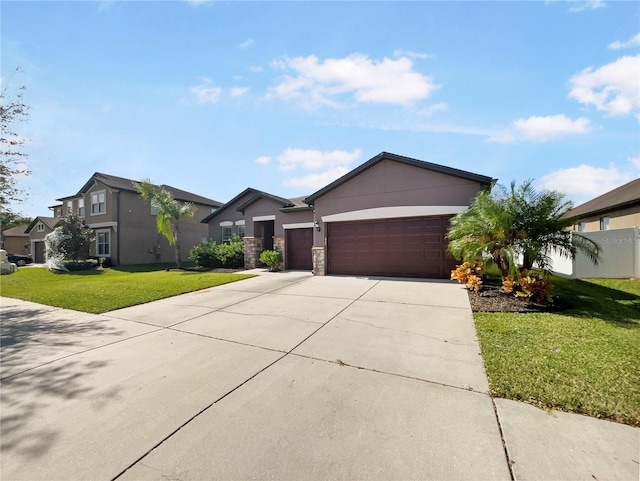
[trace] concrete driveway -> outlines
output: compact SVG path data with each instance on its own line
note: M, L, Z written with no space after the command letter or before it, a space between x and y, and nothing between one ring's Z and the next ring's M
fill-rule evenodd
M546 448L527 449L528 430L544 424L530 406L505 401L497 408L490 396L465 290L450 282L341 277L313 277L305 273L276 273L97 316L2 298L2 398L1 479L82 480L333 479L539 479ZM634 479L638 468L629 461L638 445L638 431L631 427L597 421L590 434L602 437L599 458L590 452L574 453L560 466L581 464L554 479L594 478ZM562 421L535 433L552 437L567 424Z

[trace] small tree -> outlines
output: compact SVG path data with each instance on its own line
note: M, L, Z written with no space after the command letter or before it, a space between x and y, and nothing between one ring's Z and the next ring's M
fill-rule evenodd
M86 260L89 255L90 247L95 238L93 230L86 225L84 221L80 219L77 215L70 214L57 223L55 227L60 227L63 240L59 244L59 251L63 254L65 259L75 261L82 260Z
M180 248L180 220L192 220L196 211L196 207L190 203L184 203L176 200L171 193L162 187L152 184L149 179L143 179L142 183L133 182L134 188L138 191L140 198L150 205L157 209L156 221L158 232L166 237L170 244L174 246L176 266L178 269L182 269L182 264Z
M25 163L28 155L21 150L27 139L16 132L14 128L16 123L28 121L28 115L29 106L24 103L22 92L27 89L22 85L14 95L9 92L9 86L5 84L0 91L0 211L4 216L11 212L10 203L23 201L26 193L16 185L21 175L29 175L30 172ZM16 72L20 73L21 69L17 67Z
M573 203L564 201L564 194L554 191L544 190L538 193L532 186L532 181L528 181L518 188L512 182L510 191L500 186L496 186L491 193L484 191L478 193L469 209L454 216L451 220L451 228L447 236L449 240L449 249L455 258L471 263L482 257L495 264L500 271L503 281L509 277L519 280L520 274L518 259L522 254L524 269L530 270L534 263L545 272L550 266L550 254L554 251L565 257L573 258L578 251L582 252L596 265L599 259L599 246L588 238L569 230L573 222L566 216Z

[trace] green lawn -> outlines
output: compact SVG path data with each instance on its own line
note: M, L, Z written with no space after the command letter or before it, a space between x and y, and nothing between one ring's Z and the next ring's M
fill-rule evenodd
M544 408L552 408L581 413L634 425L640 424L640 280L571 280L555 278L556 292L567 305L568 309L555 313L474 313L477 329L490 383L492 395L531 403Z
M135 266L119 269L105 269L64 274L55 274L43 268L20 268L16 273L2 276L0 283L0 295L44 304L92 313L99 313L152 301L176 295L245 279L254 275L185 271L167 271L161 268L165 266L151 265L153 266Z

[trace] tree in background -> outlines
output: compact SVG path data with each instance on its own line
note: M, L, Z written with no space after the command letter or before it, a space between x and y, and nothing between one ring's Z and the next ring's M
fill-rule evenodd
M27 88L23 86L19 88L17 93L11 94L8 85L3 85L0 91L0 211L3 217L11 212L10 203L23 201L26 195L25 191L17 187L19 176L29 175L30 172L25 163L28 155L21 150L27 139L14 131L15 124L19 122L26 122L29 116L28 112L29 108L23 101L23 92ZM21 69L17 67L16 72L21 73Z
M154 208L157 212L156 219L158 232L166 237L170 244L174 246L176 266L178 269L182 269L182 264L180 248L180 220L192 221L197 208L191 203L184 203L176 200L169 191L160 186L152 184L149 179L143 179L143 182L133 182L134 188L138 191L140 198Z
M534 265L546 272L551 266L550 254L554 251L563 257L574 258L578 251L582 252L596 265L599 259L599 245L576 232L571 232L572 220L565 215L573 208L572 202L564 201L564 194L550 190L535 191L530 180L518 187L512 182L510 190L496 185L491 192L483 191L478 193L469 209L454 216L451 220L451 228L447 236L449 240L449 251L458 259L470 263L487 256L489 261L497 266L503 279L509 277L518 278L520 274L518 259L522 254L523 262L523 269L530 270Z
M94 241L95 237L93 230L86 225L84 221L80 219L77 215L72 214L65 217L55 225L61 228L61 239L58 248L66 260L78 261L87 259L89 255L91 243Z

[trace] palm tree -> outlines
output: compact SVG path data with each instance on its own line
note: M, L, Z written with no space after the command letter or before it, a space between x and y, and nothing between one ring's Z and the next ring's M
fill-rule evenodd
M151 206L157 210L156 220L158 232L165 236L169 242L174 247L176 266L178 269L182 269L182 264L180 248L180 236L179 221L193 219L197 208L191 203L183 203L176 200L169 191L160 186L152 184L149 179L143 179L142 183L133 182L133 186L138 192L140 197Z
M543 270L548 270L552 267L550 255L554 251L561 256L567 258L574 258L578 251L585 254L596 266L600 259L600 247L593 241L583 236L579 233L570 231L574 221L566 215L573 207L572 202L564 200L564 193L548 190L536 191L532 186L532 180L527 180L518 189L513 181L505 204L514 221L514 229L521 233L518 237L518 244L523 256L523 268L530 270L535 265Z
M532 181L528 181L518 188L513 181L509 192L503 186L495 186L492 192L483 191L478 194L469 209L454 216L451 220L451 228L448 234L450 252L458 259L470 262L487 255L489 262L497 265L503 279L508 276L519 277L518 261L520 254L523 258L523 268L530 269L535 265L544 270L548 270L551 266L550 254L554 251L564 257L573 258L578 251L583 252L596 265L599 259L599 245L578 233L569 230L573 222L565 216L573 206L571 202L564 201L564 195L556 191L544 190L538 193L532 186Z

